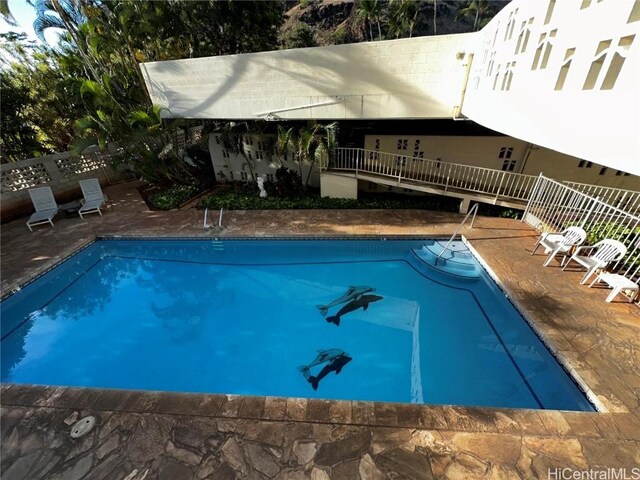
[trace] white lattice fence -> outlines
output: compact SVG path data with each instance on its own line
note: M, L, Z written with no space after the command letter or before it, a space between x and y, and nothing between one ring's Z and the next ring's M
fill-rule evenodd
M16 168L1 171L1 193L13 192L46 184L51 183L51 178L42 162L21 166Z

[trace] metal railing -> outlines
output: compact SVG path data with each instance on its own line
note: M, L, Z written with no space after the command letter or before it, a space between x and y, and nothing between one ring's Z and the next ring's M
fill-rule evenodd
M450 190L459 190L478 193L493 196L496 201L500 198L514 200L527 201L536 181L536 176L522 174L480 167L415 157L357 148L336 148L333 157L327 166L328 170L341 170L354 171L357 177L359 172L384 176L397 179L398 183L404 182L422 184L443 187L445 193Z
M609 238L621 241L628 249L626 255L616 263L609 266L608 270L618 273L634 281L640 280L640 217L627 210L624 210L572 187L540 175L536 182L522 220L542 232L561 231L572 225L581 226L588 234L588 243L593 244L602 239Z
M602 201L610 205L635 214L640 213L640 192L610 187L587 184L568 181L563 181L564 184L592 197L598 198Z
M437 257L434 263L437 265L437 263L440 258L447 250L454 239L458 234L462 227L466 222L471 214L473 213L473 216L470 227L473 228L473 227L478 209L479 205L477 202L471 208L462 221L458 226L442 250Z

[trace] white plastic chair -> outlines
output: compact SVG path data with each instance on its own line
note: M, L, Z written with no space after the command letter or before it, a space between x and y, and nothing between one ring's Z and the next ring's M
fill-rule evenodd
M578 247L564 267L563 271L573 260L588 269L580 283L584 284L593 273L598 269L602 269L612 262L620 260L627 253L627 247L619 241L611 239L605 239L591 246L586 246ZM581 252L595 250L593 254L584 256Z
M554 257L559 254L563 256L561 264L563 266L571 249L582 244L586 240L587 234L581 227L572 226L559 233L542 233L539 238L531 254L532 256L541 245L549 255L547 259L544 263L544 267L548 266Z
M102 191L98 179L94 178L79 181L84 198L82 201L82 205L78 212L78 213L82 219L84 214L94 213L98 212L101 217L101 208L106 201L106 197Z
M618 274L608 273L600 273L588 287L592 287L597 282L604 282L613 289L606 299L606 302L610 302L620 293L625 290L630 292L629 303L633 303L640 289L637 283L634 282L628 278Z
M33 231L32 226L48 223L53 227L54 225L52 219L58 213L59 207L53 195L51 188L47 186L27 190L36 211L30 217L26 224L31 232Z

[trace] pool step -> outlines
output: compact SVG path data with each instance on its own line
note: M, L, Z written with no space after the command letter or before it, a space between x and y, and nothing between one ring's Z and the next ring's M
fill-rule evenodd
M451 242L446 250L443 250L447 242L441 241L434 241L429 243L425 243L422 248L413 250L416 255L422 260L431 266L443 272L471 278L479 276L480 271L477 262L468 248L463 242L459 241Z
M225 246L223 241L220 241L215 240L211 241L211 249L214 251L221 251L219 252L225 251Z

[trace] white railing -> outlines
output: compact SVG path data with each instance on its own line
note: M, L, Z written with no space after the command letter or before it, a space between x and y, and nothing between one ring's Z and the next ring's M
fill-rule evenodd
M436 264L441 257L448 249L450 245L458 234L460 230L466 222L471 214L473 214L473 216L470 227L473 228L477 212L479 207L479 203L475 203L471 208L462 221L451 236L446 244L435 260L434 264Z
M598 198L602 201L610 205L635 214L640 212L640 192L610 187L602 186L566 181L562 182L572 188L593 197Z
M569 226L578 225L588 233L587 243L592 244L604 238L618 239L627 246L628 250L625 256L614 265L609 266L609 270L619 273L634 281L640 280L640 217L569 186L540 175L537 180L522 220L542 232L561 231Z
M445 195L448 190L458 190L479 193L493 196L496 201L500 198L524 201L528 199L536 180L536 176L521 174L486 168L407 156L357 148L336 148L332 159L327 167L331 170L344 170L374 174L394 178L399 182L433 185L443 187Z

